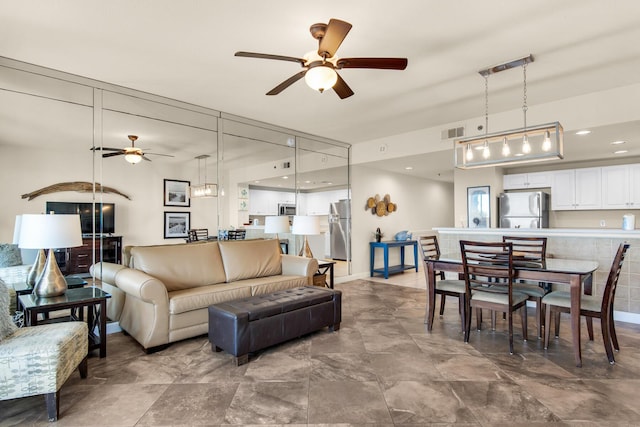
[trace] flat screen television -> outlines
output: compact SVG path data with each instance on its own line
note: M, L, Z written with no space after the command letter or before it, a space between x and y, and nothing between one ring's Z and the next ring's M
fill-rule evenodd
M46 213L54 212L56 214L80 214L81 229L84 236L94 234L93 223L95 219L95 234L111 234L115 233L115 203L95 203L95 212L93 212L93 203L59 202L47 202L46 203Z

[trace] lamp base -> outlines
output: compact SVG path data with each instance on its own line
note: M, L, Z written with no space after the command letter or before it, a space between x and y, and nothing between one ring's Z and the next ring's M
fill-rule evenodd
M40 249L37 253L36 259L27 276L26 282L29 286L33 287L35 284L37 279L42 273L45 267L46 261L46 256L44 250Z
M62 295L67 291L67 283L58 266L54 254L53 249L49 249L49 250L44 269L36 281L33 291L34 295L44 298Z
M305 236L304 241L303 247L301 249L298 255L299 256L303 256L309 258L314 258L309 245L308 243L307 236Z

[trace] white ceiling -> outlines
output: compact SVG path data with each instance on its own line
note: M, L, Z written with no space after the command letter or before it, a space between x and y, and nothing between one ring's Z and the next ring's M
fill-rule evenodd
M0 0L0 55L176 99L230 113L353 144L484 115L484 82L477 71L533 53L536 61L528 67L528 101L530 106L640 82L640 2L634 0L607 2L600 0L460 0L452 1L430 0L365 0L309 2L277 0L172 1L26 0ZM265 96L266 92L301 69L295 63L234 57L234 52L241 50L300 57L318 46L307 30L312 23L325 22L334 17L353 23L353 28L338 51L340 57L408 57L408 68L404 71L346 69L339 72L356 94L342 101L331 90L321 94L310 90L301 79L278 96ZM516 109L522 104L522 76L521 72L500 73L500 79L490 79L490 113ZM452 174L443 154L410 159L423 165L422 176L439 179ZM618 126L601 130L602 138L628 138L631 154L640 156L639 124L632 123L624 130ZM578 161L610 155L610 147L585 150L586 139L575 148L570 135L566 135L567 160ZM405 158L393 161L385 160L384 168L409 166Z

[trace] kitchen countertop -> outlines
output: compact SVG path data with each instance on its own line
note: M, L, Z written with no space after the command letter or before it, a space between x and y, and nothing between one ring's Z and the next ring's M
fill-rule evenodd
M441 234L466 234L505 235L515 235L544 236L573 237L589 237L612 238L640 238L640 229L628 230L605 228L545 228L541 229L507 228L460 228L434 227L433 230Z

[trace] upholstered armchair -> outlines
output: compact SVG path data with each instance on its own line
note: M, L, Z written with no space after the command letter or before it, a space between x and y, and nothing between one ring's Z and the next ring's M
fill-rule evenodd
M5 400L42 394L45 399L49 421L56 421L59 415L59 390L77 367L82 378L87 377L88 329L85 322L67 322L18 328L13 325L8 306L8 293L6 285L0 279L0 400Z

